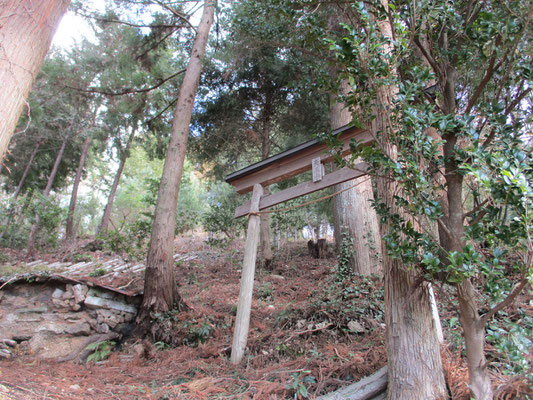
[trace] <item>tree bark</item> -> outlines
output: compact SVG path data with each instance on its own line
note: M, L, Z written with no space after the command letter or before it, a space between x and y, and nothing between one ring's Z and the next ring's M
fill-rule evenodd
M152 314L158 312L165 312L176 306L181 306L182 302L177 290L174 271L174 244L177 204L180 184L186 152L189 129L193 106L196 95L202 68L202 60L205 54L207 42L214 15L215 2L211 0L205 0L202 17L200 22L187 69L181 86L173 121L172 132L163 170L158 196L149 250L146 264L144 294L137 322L142 329L148 328Z
M92 136L88 135L85 140L83 145L82 150L80 157L78 166L75 177L70 201L68 215L66 225L66 234L65 236L67 240L71 239L75 236L74 225L74 214L77 201L77 196L83 170L85 162L86 155L91 141L91 137Z
M261 222L260 224L261 252L263 259L265 268L267 269L271 268L272 261L273 257L271 245L270 214L266 213L260 215ZM263 110L262 143L262 159L264 160L270 156L270 144L271 118L273 113L271 97L267 92ZM263 195L268 195L269 191L266 186L263 190Z
M13 199L17 199L20 194L21 191L32 164L34 160L40 146L40 140L37 140L34 149L26 166L22 176L17 186L13 195Z
M61 19L68 7L70 0L3 0L0 4L0 105L0 122L0 161L2 160L15 129L19 118L34 81L42 65L54 34Z
M47 184L43 192L43 197L47 199L51 190L56 176L68 141L71 133L67 133L63 141L59 151L57 155L51 172L48 179ZM38 231L40 226L40 219L39 215L35 215L35 220L31 228L27 243L27 255L31 256L34 250ZM72 127L72 123L69 129L69 131Z
M113 183L109 194L108 199L102 218L100 225L98 226L96 234L103 233L107 231L110 219L114 201L114 199L127 159L129 156L131 145L135 136L135 128L130 135L121 156L119 166L115 175Z
M385 286L385 312L387 347L389 377L388 382L388 400L435 399L443 399L447 397L439 346L431 308L427 286L417 284L418 278L416 271L404 265L397 259L391 258L388 254L385 243L382 243L382 252ZM373 128L378 138L379 144L387 156L394 160L397 160L397 152L390 135L394 128L390 123L391 119L389 111L393 106L393 98L396 87L377 87L377 102L374 113ZM379 195L392 214L400 212L394 200L394 195L400 189L395 181L379 174L377 181ZM377 21L381 35L392 40L392 28L388 20ZM387 220L380 227L382 237L388 234L392 228ZM391 52L390 45L384 45L383 54ZM388 0L382 0L383 7L388 8ZM397 74L391 65L391 75Z
M376 274L381 272L380 251L381 243L377 215L370 202L374 197L373 193L372 182L367 176L364 176L335 186L333 191L337 192L357 184L354 188L345 191L335 196L333 204L335 238L338 250L340 248L344 233L353 239L353 250L351 258L352 269L356 273L364 275ZM351 112L343 103L337 102L335 96L330 95L330 122L332 130L339 128L351 122L352 118ZM342 90L347 93L349 89L346 82L342 82ZM333 70L329 75L336 76L337 72Z
M484 348L485 344L485 323L481 320L474 287L470 279L464 279L456 288L459 303L460 319L464 337L469 375L469 386L475 400L492 400L493 396L490 377L488 371ZM447 229L440 231L440 245L448 252L463 252L466 244L464 240L465 234L463 202L463 176L459 171L459 167L456 161L456 149L458 145L458 138L453 132L443 136L444 142L443 148L445 165L446 196L441 197L441 202L444 213L442 220ZM456 113L456 90L455 86L456 78L456 72L449 64L446 68L446 81L440 83L443 87L443 112L452 115Z

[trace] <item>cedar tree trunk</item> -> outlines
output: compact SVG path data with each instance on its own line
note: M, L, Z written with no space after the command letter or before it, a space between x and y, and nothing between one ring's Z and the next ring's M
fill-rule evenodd
M190 60L181 86L173 121L172 134L168 148L159 189L145 275L144 295L137 321L141 329L147 330L153 313L165 312L182 303L176 287L174 268L174 243L177 205L180 183L186 152L187 142L192 111L202 69L202 62L205 52L210 29L213 22L215 2L211 0L205 0L203 12L191 53Z
M260 233L261 243L260 245L265 267L267 269L271 268L272 261L273 257L271 245L270 217L270 213L260 214ZM262 138L261 136L262 144L262 159L264 160L270 156L270 142L271 118L273 113L271 97L267 92L265 103L263 106L263 115ZM269 193L268 189L266 186L263 190L263 195L268 195Z
M382 248L383 267L385 282L385 314L389 378L388 383L388 400L406 400L419 399L430 400L443 399L447 397L440 352L440 348L434 323L427 286L416 283L418 277L416 271L402 264L400 260L391 258L388 253L384 242ZM389 110L393 105L394 87L378 87L374 116L373 128L377 135L380 146L391 159L397 159L396 149L390 137L391 130ZM381 174L377 177L378 194L392 213L400 212L394 200L394 195L398 189L397 183ZM389 20L378 21L379 30L384 37L392 38L392 29ZM380 227L382 237L388 234L392 228L387 220ZM383 54L388 53L391 49L384 45ZM383 7L388 8L387 0L382 0ZM393 69L390 74L396 74Z
M339 184L334 187L335 192L357 185L353 188L345 191L335 196L333 204L335 231L335 238L338 250L340 248L344 232L353 239L353 245L351 261L352 269L355 273L365 275L381 273L380 253L381 241L376 213L370 202L374 199L372 182L367 175L353 180ZM330 116L330 122L332 131L351 122L352 116L350 112L342 103L336 102L335 98L331 95Z
M337 249L340 249L344 232L353 239L351 262L352 270L356 273L364 275L376 274L381 272L380 253L381 241L379 230L377 215L370 202L374 197L373 193L372 182L367 175L335 186L333 191L337 192L357 184L354 188L341 192L334 198L333 207L335 240L337 245ZM350 123L353 117L351 112L345 105L337 100L335 95L330 95L330 128L334 130ZM348 22L343 20L342 13L335 9L328 22L328 30L333 31L340 31L340 22ZM343 95L349 93L350 88L346 80L340 84ZM330 77L334 78L339 75L335 65L332 65L329 70Z
M106 232L109 224L110 219L115 196L125 165L126 161L129 156L131 145L135 136L135 128L130 135L121 156L119 166L114 178L114 180L109 194L108 199L102 218L101 222L97 229L97 235Z
M68 7L70 0L1 0L0 5L0 120L0 160L2 160L15 129L19 118L34 81L42 65L54 34L61 19Z
M84 142L78 166L76 173L69 205L68 215L66 225L66 240L71 239L75 236L74 227L74 215L77 199L78 190L85 162L86 155L91 141L91 136L87 136Z

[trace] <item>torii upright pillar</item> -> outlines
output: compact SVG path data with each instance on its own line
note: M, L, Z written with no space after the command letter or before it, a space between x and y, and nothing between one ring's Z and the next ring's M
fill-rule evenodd
M260 184L255 184L253 188L245 248L240 285L240 289L232 347L232 349L230 361L234 364L240 363L245 353L249 328L255 271L260 229L260 216L253 213L258 213L260 200L264 190Z

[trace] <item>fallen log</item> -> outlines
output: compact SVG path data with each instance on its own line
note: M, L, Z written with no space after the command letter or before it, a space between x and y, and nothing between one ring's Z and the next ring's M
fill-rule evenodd
M387 367L383 367L374 374L364 378L360 381L351 385L317 398L317 400L377 400L386 399L387 377Z

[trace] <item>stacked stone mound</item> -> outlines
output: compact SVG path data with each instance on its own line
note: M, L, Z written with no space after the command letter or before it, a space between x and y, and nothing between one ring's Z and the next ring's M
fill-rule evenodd
M33 354L40 358L60 359L69 356L87 341L88 337L115 332L120 335L130 329L136 315L140 297L134 297L101 288L90 287L82 283L67 283L56 280L49 280L41 283L19 281L4 287L0 293L0 357L8 358L13 355L12 349L16 347L19 352Z

